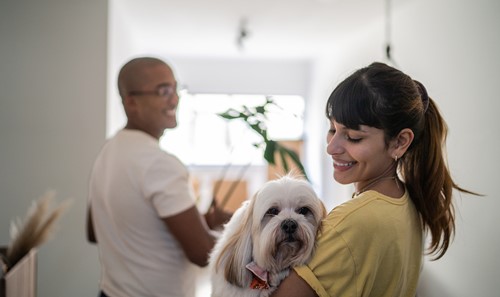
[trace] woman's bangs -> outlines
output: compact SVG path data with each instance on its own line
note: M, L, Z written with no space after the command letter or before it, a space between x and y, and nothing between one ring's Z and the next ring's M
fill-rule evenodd
M327 109L327 113L328 117L345 126L350 129L359 130L360 125L376 126L377 121L372 114L371 100L370 100L365 87L359 81L353 80L348 80L340 84L333 92L328 100Z

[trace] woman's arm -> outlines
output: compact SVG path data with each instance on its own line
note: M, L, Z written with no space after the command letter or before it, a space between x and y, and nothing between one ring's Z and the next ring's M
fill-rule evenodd
M292 269L288 277L283 280L276 291L270 296L274 297L316 297L318 296L312 288Z

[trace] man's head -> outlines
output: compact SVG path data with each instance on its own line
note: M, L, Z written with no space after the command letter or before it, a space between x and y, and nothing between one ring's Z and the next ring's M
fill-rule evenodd
M120 71L118 78L118 88L128 120L126 128L141 130L159 139L166 128L174 128L177 126L176 111L179 100L177 92L177 83L172 70L166 63L159 59L148 57L142 57L133 59L125 64Z

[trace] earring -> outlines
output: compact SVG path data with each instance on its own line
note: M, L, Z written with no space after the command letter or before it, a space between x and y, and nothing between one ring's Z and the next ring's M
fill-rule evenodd
M394 159L396 163L398 160L398 156L396 155L394 155Z

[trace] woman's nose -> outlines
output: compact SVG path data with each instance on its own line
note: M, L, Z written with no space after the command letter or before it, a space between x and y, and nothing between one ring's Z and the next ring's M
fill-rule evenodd
M341 143L336 135L332 135L327 138L327 145L326 150L329 155L337 155L342 153L343 152L343 148L341 144Z

